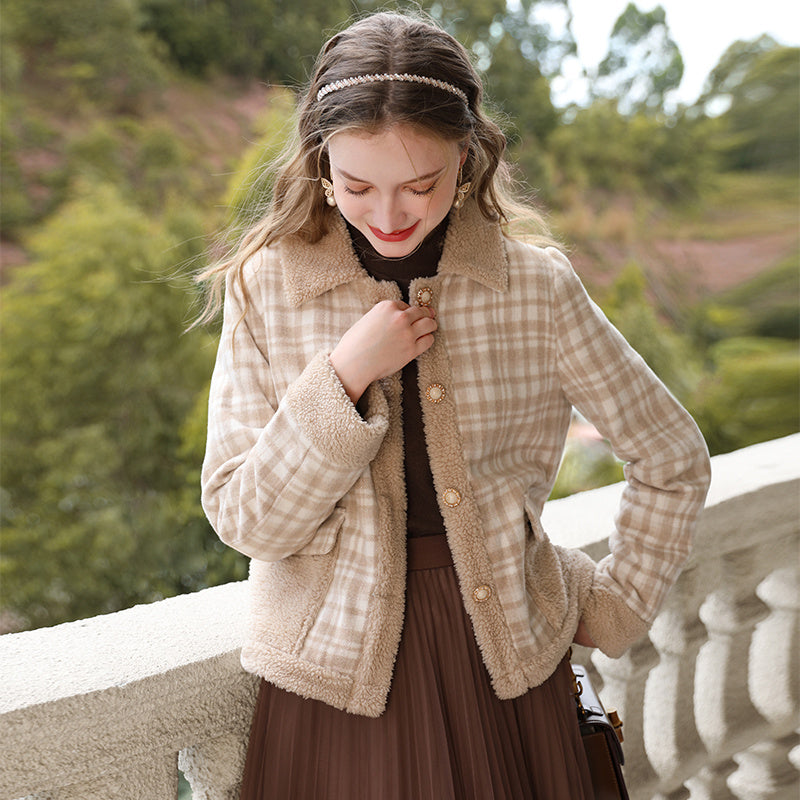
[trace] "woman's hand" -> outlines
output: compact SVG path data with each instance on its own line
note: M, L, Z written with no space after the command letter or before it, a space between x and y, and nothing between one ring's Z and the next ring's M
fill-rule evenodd
M590 635L582 619L578 622L578 627L574 636L573 641L576 644L586 647L595 648L596 644Z
M350 328L342 337L330 356L331 363L354 405L372 381L394 374L432 346L437 325L434 311L431 307L410 306L400 301L386 300L377 304Z

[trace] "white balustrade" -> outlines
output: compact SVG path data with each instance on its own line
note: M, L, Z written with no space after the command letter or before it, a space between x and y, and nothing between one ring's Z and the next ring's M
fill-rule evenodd
M626 777L633 800L796 800L800 794L800 687L797 683L800 665L800 435L796 435L714 458L712 486L691 558L650 632L619 660L576 647L574 659L587 665L607 705L617 707L624 722ZM247 602L245 584L237 583L65 625L0 637L0 800L176 800L179 768L190 782L195 800L236 799L257 683L239 667L238 654ZM543 523L553 539L599 558L608 552L607 538L622 486L617 485L547 503Z

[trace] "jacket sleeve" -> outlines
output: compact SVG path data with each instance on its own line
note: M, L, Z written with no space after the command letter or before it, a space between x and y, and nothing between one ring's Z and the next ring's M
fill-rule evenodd
M624 461L626 484L609 543L611 554L597 563L583 610L583 619L596 644L611 657L619 656L648 629L689 555L695 524L704 502L710 480L710 463L705 442L692 418L588 296L565 256L551 249L556 265L555 292L555 315L560 379L568 400L608 439L617 457Z
M299 552L310 554L327 552L343 513L336 507L376 455L388 426L388 405L377 383L368 388L366 416L362 417L347 396L325 352L319 352L289 386L283 398L274 395L263 305L251 273L248 309L244 317L242 294L238 281L227 281L222 332L210 390L207 446L202 472L202 503L206 515L222 541L250 557L271 562Z

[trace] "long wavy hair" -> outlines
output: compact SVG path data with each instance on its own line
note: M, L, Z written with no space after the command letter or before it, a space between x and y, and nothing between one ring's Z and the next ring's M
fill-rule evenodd
M320 52L297 114L297 127L281 155L266 169L274 176L273 189L265 207L228 256L200 274L198 279L209 287L206 306L198 322L210 321L220 309L224 281L230 272L240 281L244 264L262 248L273 244L283 237L296 236L309 243L317 242L328 232L337 210L326 204L319 178L330 176L327 144L332 136L343 131L376 133L398 124L409 125L426 134L468 147L462 180L471 182L470 194L485 217L506 226L511 219L526 219L547 239L545 222L533 207L516 199L508 164L504 159L507 137L483 109L483 85L465 48L455 38L421 15L381 12L362 18L328 40ZM381 73L407 73L447 82L466 94L467 104L455 93L423 83L392 81L357 84L316 98L320 88L341 79Z

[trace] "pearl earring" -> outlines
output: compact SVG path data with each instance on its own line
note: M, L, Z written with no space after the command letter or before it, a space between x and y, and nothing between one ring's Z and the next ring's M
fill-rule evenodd
M320 178L325 194L327 204L332 207L336 207L336 199L335 201L333 186L331 182L324 178Z

